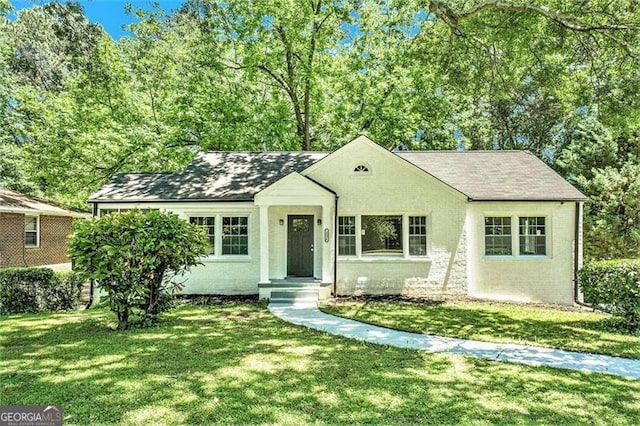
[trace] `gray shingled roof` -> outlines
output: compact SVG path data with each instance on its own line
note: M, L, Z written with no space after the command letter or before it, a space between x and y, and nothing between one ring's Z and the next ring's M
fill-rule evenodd
M251 201L256 193L294 171L300 172L328 154L321 152L265 152L259 153L237 152L209 152L198 154L193 161L183 172L173 173L128 173L119 175L90 197L90 201L174 201L185 200L238 201Z
M587 198L552 169L530 152L514 151L404 151L397 154L474 201L583 201Z
M84 217L88 214L78 212L73 210L36 197L29 196L19 192L0 187L0 212L18 213L25 214L44 214L58 216Z
M255 194L293 171L300 172L327 155L321 152L270 152L258 153L236 152L211 152L198 154L192 163L185 171L177 173L129 173L119 175L93 195L89 201L178 201L182 200L239 201L252 201ZM561 201L586 200L585 196L532 154L520 151L421 151L403 151L396 154L472 200L481 201Z

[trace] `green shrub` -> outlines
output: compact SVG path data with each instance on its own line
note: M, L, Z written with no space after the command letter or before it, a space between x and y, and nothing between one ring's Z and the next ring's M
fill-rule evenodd
M78 306L83 286L87 282L77 272L62 272L55 274L55 280L51 281L45 303L46 311L57 311L74 309Z
M64 273L56 274L49 268L9 268L0 270L0 314L21 313L50 312L73 309L77 307L83 283L82 279L76 273Z
M608 260L588 263L579 272L578 277L579 285L587 302L591 303L595 308L611 314L617 318L618 326L632 331L640 329L640 260Z
M206 253L206 241L203 229L185 222L175 214L152 211L146 214L134 210L120 214L110 214L102 217L79 221L74 224L74 230L69 246L69 253L74 261L75 269L86 279L94 279L99 289L105 290L108 306L118 316L118 329L129 328L131 319L139 317L144 325L156 319L157 314L171 307L171 295L181 286L172 279L195 265L200 264L199 256Z

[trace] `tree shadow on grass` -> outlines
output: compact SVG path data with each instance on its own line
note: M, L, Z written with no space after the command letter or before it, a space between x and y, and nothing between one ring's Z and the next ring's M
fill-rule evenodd
M46 329L39 329L29 336L22 321L32 324L28 316L10 321L9 332L3 332L0 362L1 404L62 404L68 423L190 423L269 423L302 424L317 422L334 424L353 423L467 423L471 422L516 423L535 421L546 423L582 423L601 422L634 423L640 416L640 382L604 375L513 365L448 355L437 355L358 342L287 324L254 305L244 304L195 307L185 306L164 317L161 324L151 329L116 332L108 330L109 316L99 314L58 316Z

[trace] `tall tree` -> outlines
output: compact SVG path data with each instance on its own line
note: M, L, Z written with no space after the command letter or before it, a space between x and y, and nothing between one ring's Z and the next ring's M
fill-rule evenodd
M98 41L104 33L101 27L88 21L81 6L76 2L61 3L55 0L40 6L36 6L18 11L16 20L7 26L8 42L14 53L10 61L10 66L16 75L25 83L45 91L58 91L63 88L66 80L89 67Z
M334 2L319 0L299 2L285 0L271 1L242 1L209 3L205 2L192 3L205 11L209 27L215 36L228 44L229 50L225 52L224 65L241 73L249 84L261 86L275 97L285 96L292 111L296 136L302 149L308 150L312 148L314 110L319 94L319 80L323 74L322 65L331 50L335 49L342 38L341 24L348 15L350 8L348 2Z

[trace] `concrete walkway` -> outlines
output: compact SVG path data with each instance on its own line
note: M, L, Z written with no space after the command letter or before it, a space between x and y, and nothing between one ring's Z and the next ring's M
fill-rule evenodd
M435 352L445 352L473 357L537 366L541 365L574 370L612 374L629 378L640 379L640 361L623 358L512 344L501 344L410 333L367 324L326 314L311 305L279 304L270 303L268 308L276 316L288 322L333 334L377 344Z

